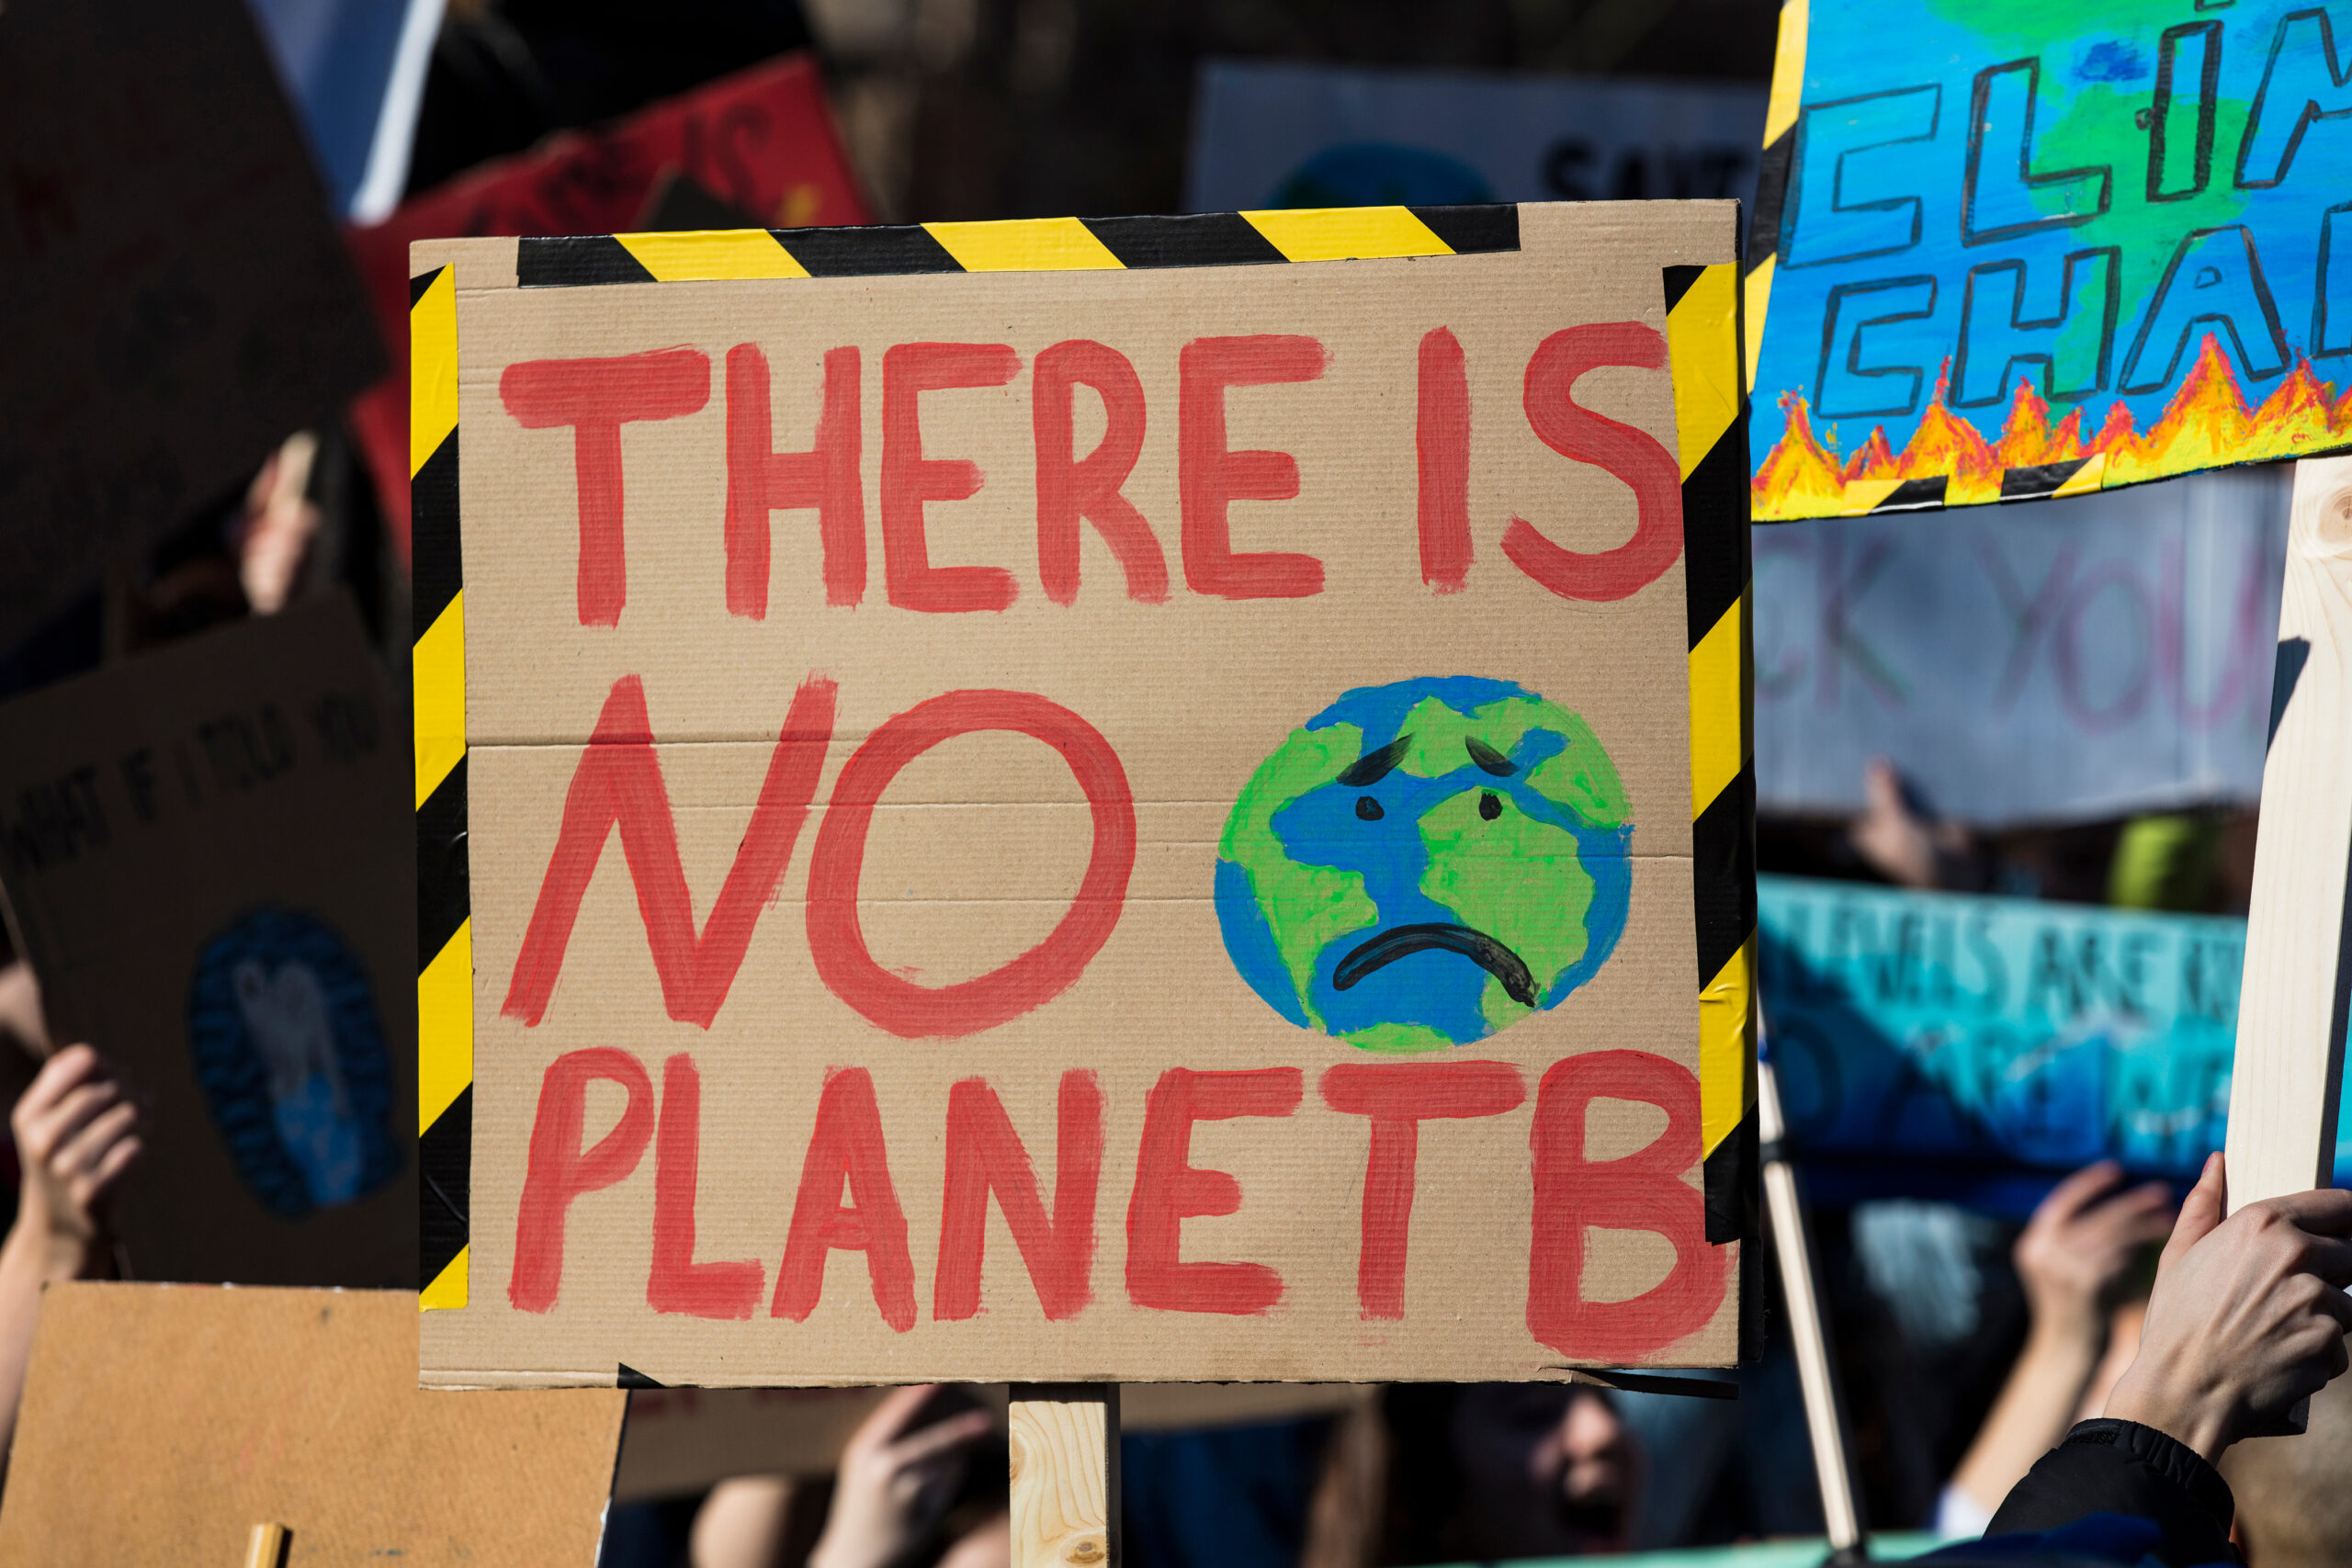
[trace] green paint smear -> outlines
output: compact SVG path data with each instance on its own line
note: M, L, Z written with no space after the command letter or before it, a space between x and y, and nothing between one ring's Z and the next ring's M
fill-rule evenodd
M1349 1043L1370 1052L1398 1055L1425 1053L1451 1048L1454 1043L1437 1031L1425 1026L1393 1022L1382 1022L1347 1034L1342 1037Z
M1327 782L1362 755L1363 735L1359 726L1338 724L1317 730L1297 730L1260 766L1240 794L1220 841L1220 855L1238 863L1246 872L1303 1010L1318 1028L1324 1023L1313 1002L1314 964L1324 945L1338 936L1375 924L1378 912L1359 873L1295 863L1272 829L1272 816L1295 796Z
M1467 716L1433 698L1418 703L1403 722L1412 744L1398 764L1402 771L1424 778L1442 777L1470 764L1466 742L1472 736L1509 758L1530 729L1557 733L1567 744L1528 776L1536 790L1598 829L1616 828L1629 819L1630 809L1623 784L1604 749L1581 716L1541 698L1517 698L1482 705Z
M1419 889L1470 926L1504 941L1530 965L1538 996L1584 955L1589 940L1585 924L1596 886L1583 866L1576 836L1562 828L1533 819L1504 795L1500 815L1489 822L1479 814L1484 792L1474 790L1444 799L1423 815L1418 825L1430 859ZM1500 987L1490 979L1481 1011L1498 1029L1493 999ZM1503 1005L1512 1010L1502 1021L1522 1017L1528 1010L1504 998Z

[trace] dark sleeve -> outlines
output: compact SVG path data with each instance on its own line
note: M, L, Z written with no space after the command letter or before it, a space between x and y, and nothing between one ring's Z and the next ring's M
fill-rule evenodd
M2160 1430L2133 1422L2104 1418L2082 1421L2016 1485L1996 1513L1986 1536L2050 1530L2096 1513L2119 1513L2153 1520L2162 1531L2157 1558L2175 1568L2242 1562L2229 1538L2235 1504L2226 1481L2202 1457Z

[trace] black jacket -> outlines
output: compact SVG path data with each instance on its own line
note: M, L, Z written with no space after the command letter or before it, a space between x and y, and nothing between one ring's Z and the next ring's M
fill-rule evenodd
M1994 1517L1986 1536L2050 1530L2096 1513L2125 1514L2154 1521L2162 1534L2156 1556L2172 1568L2243 1562L2229 1537L2235 1506L2230 1488L2212 1464L2161 1430L2129 1421L2102 1418L2081 1422L2015 1486Z

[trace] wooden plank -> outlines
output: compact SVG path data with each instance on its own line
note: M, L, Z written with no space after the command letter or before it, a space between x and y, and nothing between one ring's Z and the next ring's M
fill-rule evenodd
M1119 1390L1116 1384L1025 1384L1013 1387L1009 1409L1010 1505L1012 1568L1115 1568L1117 1561Z
M2331 1178L2345 1032L2346 870L2352 863L2352 458L2299 462L2280 611L2273 730L2266 762L2226 1142L2230 1206L2324 1185Z
M1851 1472L1844 1417L1811 1262L1809 1231L1784 1143L1786 1129L1768 1044L1758 1059L1758 1097L1759 1152L1764 1196L1777 1256L1804 1408L1833 1565L1869 1561ZM1763 1033L1761 1008L1758 1009L1759 1033Z

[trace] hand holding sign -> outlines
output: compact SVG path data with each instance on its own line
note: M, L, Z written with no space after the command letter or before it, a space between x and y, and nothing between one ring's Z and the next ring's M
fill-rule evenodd
M2227 1216L2224 1156L2215 1154L2186 1203L2159 1268L2139 1355L2107 1402L2106 1414L2164 1430L2211 1461L2236 1438L2253 1434L2346 1371L2346 1334L2352 1331L2352 1300L2344 1291L2352 1271L2352 1192L2325 1188L2264 1201Z

